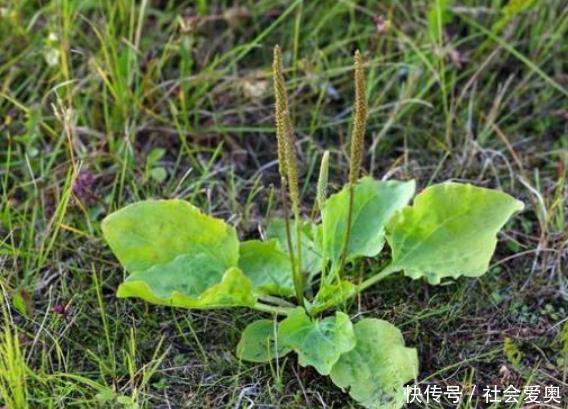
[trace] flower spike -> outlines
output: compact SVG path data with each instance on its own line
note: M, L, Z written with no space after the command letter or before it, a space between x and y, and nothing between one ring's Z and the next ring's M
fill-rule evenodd
M274 88L276 100L275 106L276 114L276 121L278 144L278 152L280 167L280 174L287 178L289 193L294 214L299 214L299 191L297 163L295 148L295 137L289 113L288 104L283 73L283 65L281 48L277 45L274 49L274 60L273 64L274 76Z
M363 65L363 59L358 49L354 56L355 86L355 99L353 121L353 126L351 138L350 168L349 173L349 183L354 184L358 179L364 151L364 137L366 126L368 108L367 107L365 91L365 79Z

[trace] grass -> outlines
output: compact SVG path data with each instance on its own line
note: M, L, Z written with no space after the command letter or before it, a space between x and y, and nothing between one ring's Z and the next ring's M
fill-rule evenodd
M561 1L546 0L503 12L506 2L348 1L241 1L237 7L226 1L131 1L25 0L0 2L0 176L2 199L0 210L0 282L2 290L0 345L0 403L9 408L170 408L247 407L253 402L264 407L345 407L350 401L327 380L289 358L268 367L238 363L233 352L241 330L259 314L249 311L179 311L114 298L123 273L100 236L100 221L104 215L132 201L152 197L185 198L235 225L242 236L258 236L266 216L279 211L279 197L272 187L278 183L270 65L273 45L280 44L284 51L292 114L296 125L303 183L300 188L306 202L314 198L319 159L324 149L331 149L330 186L336 189L346 178L347 136L351 113L352 90L351 57L356 48L365 56L370 110L364 166L374 177L416 178L420 188L449 178L502 189L524 201L528 208L505 228L490 273L479 279L462 279L436 287L395 276L349 305L351 315L378 316L401 327L407 343L420 351L420 385L555 385L568 394L568 303L566 211L567 127L566 35L568 19ZM459 407L483 407L479 394ZM355 272L377 269L376 262L357 266ZM415 407L449 407L434 403Z

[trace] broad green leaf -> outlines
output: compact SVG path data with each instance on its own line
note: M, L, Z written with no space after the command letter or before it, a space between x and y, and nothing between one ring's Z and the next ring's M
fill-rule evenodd
M148 200L129 205L105 218L102 224L102 229L106 240L122 265L131 273L143 271L153 266L167 263L182 254L198 253L204 248L214 252L220 263L227 268L237 266L238 256L238 241L235 229L223 221L204 214L197 208L185 201L172 199L174 200Z
M399 409L404 403L404 384L416 377L418 369L417 353L415 349L405 347L401 332L393 325L385 321L377 319L363 319L354 325L356 340L355 348L343 354L333 368L330 375L333 382L338 386L349 391L350 396L366 408L375 409Z
M256 240L253 240L240 243L240 249L239 266L246 276L250 278L254 287L262 294L273 294L289 296L294 295L294 289L291 265L289 256L280 249L277 240L272 240L264 242Z
M233 306L253 306L256 300L254 296L251 282L238 268L232 267L219 277L217 272L213 279L207 276L214 271L207 268L197 268L199 263L195 262L193 257L181 256L170 263L162 266L157 266L142 272L132 274L118 287L117 296L120 298L137 297L151 303L182 308L217 308ZM196 284L200 279L209 284L216 281L216 283L209 286L200 283Z
M103 222L103 234L119 260L131 274L119 288L117 295L121 297L138 297L155 304L188 308L211 308L229 306L250 306L256 303L251 281L237 268L238 256L238 241L235 230L221 220L205 215L189 203L178 200L149 200L130 205L108 216Z
M356 342L352 324L347 315L337 311L335 317L328 317L322 320L312 319L307 316L303 308L298 307L289 314L280 324L278 334L278 340L282 345L295 351L299 357L300 366L312 366L322 375L328 375L334 365L342 354L354 348Z
M355 292L356 286L352 283L346 280L342 280L331 283L323 283L312 303L310 307L311 314L314 314L341 303L352 296Z
M312 275L317 273L321 270L322 264L321 257L314 243L313 234L314 226L312 222L307 220L302 220L302 228L301 241L302 245L302 271ZM289 250L286 234L285 223L284 219L274 219L267 225L266 234L268 239L276 239L280 246L281 250L288 254ZM293 251L296 252L296 238L294 226L294 221L290 222L293 245Z
M288 353L290 349L278 344L277 332L278 324L271 320L265 319L261 319L249 324L243 332L239 343L237 346L237 356L241 359L246 361L262 363L267 362L278 357L282 357Z
M415 198L413 205L407 207L397 214L389 221L387 238L392 251L392 264L404 270L406 275L415 278L426 277L431 284L438 284L443 277L480 276L486 272L497 243L496 235L513 213L523 209L523 203L502 192L473 186L468 184L444 183L427 188Z
M408 203L414 194L415 184L413 180L408 182L388 181L376 181L369 177L364 177L354 187L354 193L351 234L347 254L347 261L363 256L370 257L377 256L384 244L384 225L393 214ZM338 262L342 255L348 222L349 196L349 188L346 187L339 192L329 197L326 201L322 210L321 239L322 253L334 263Z
M215 256L206 252L202 252L197 254L187 254L179 256L168 263L154 266L144 271L134 273L128 276L124 284L133 282L142 281L146 283L156 297L161 298L169 298L173 292L179 292L191 297L197 297L206 290L215 284L221 281L226 269Z

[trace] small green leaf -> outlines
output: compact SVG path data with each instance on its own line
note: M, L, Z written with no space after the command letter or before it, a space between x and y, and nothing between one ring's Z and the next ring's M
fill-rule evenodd
M147 166L151 167L164 157L166 150L162 148L153 148L149 153L146 159Z
M159 183L162 183L167 177L167 171L162 167L155 167L150 170L150 177L154 180Z
M512 339L508 337L504 337L503 350L504 354L507 359L512 365L512 366L520 372L523 370L522 365L523 355L524 355Z
M17 292L12 295L12 306L23 316L29 319L29 315L27 309L26 304L23 298L19 292Z
M431 284L438 284L443 277L480 276L486 272L497 243L496 235L513 213L523 209L523 203L502 192L459 183L444 183L427 188L415 198L413 205L407 207L397 214L389 221L387 238L392 251L393 265L404 269L406 275L415 278L426 277Z
M243 332L239 343L237 346L237 355L240 359L251 362L263 363L285 355L291 350L281 345L278 345L277 338L277 331L278 325L273 320L261 319L249 324Z
M452 16L452 12L451 7L452 0L433 0L430 9L427 16L428 24L428 30L432 41L436 43L440 41L443 33L443 29L446 24L451 21Z
M401 332L393 325L385 321L376 319L363 319L354 325L356 340L355 348L343 354L333 368L330 375L333 382L338 386L345 389L349 389L350 396L366 408L377 409L398 409L404 405L404 384L417 376L418 367L417 353L415 349L405 347Z
M346 280L341 280L338 282L336 281L332 283L322 283L322 286L314 299L310 308L311 313L314 314L341 303L355 294L356 286L352 283Z
M239 266L246 276L250 278L254 287L262 294L274 294L288 296L294 296L294 289L291 265L289 256L280 249L277 240L272 240L264 242L256 240L253 240L240 243L240 249Z
M29 292L23 287L18 288L12 295L11 299L13 307L24 317L29 318L33 311L33 305L32 298Z
M252 306L256 301L251 282L237 267L238 257L238 242L235 230L220 220L203 214L196 208L186 202L178 200L149 200L130 205L108 216L103 222L103 232L107 241L119 260L131 274L119 288L117 293L118 297L138 297L155 304L187 308L212 308L230 306Z
M102 387L98 390L100 391L95 395L95 399L100 402L108 402L116 399L116 392L112 389L108 387Z
M336 312L336 317L328 317L322 320L312 320L306 314L303 308L298 307L289 314L280 324L278 334L278 340L282 345L295 351L299 357L300 366L312 366L322 375L328 375L334 365L342 354L354 348L356 342L352 324L347 315L341 312Z
M388 181L376 181L369 177L364 177L354 187L354 193L351 234L347 254L347 261L363 256L370 257L377 256L384 244L384 225L394 212L407 204L414 194L415 184L413 180L408 182ZM343 250L347 226L349 203L349 186L333 195L326 201L322 210L321 239L322 253L335 264L340 260Z
M226 269L233 266L237 266L239 245L235 229L223 221L204 214L198 209L185 201L173 199L174 200L148 200L129 205L105 218L102 224L103 233L106 240L122 265L131 273L146 270L153 266L168 263L178 256L185 254L198 253L203 249L209 249Z
M193 270L187 269L192 263L182 257L167 265L153 268L143 272L132 274L118 287L117 296L120 298L137 297L154 304L185 308L217 308L233 306L253 306L256 300L250 280L236 267L229 268L222 276L220 282L203 289L206 285L198 282L202 281L206 283L216 281L218 274L211 278L206 275L212 271L205 268ZM191 286L196 283L200 284Z
M302 271L312 275L316 274L321 270L322 264L321 256L314 243L313 233L315 226L311 221L303 220L302 225L303 228L301 237L302 249ZM274 219L267 225L266 234L268 239L274 239L278 240L281 250L288 254L288 244L286 234L285 222L284 219ZM293 251L296 252L296 241L294 227L294 223L291 221L291 230L293 245Z

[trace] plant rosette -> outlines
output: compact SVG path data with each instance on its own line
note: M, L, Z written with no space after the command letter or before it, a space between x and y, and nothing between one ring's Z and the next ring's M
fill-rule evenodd
M180 308L203 309L248 307L270 314L272 318L255 320L245 328L236 349L237 357L246 361L262 364L295 352L302 367L312 366L320 375L327 376L365 408L400 408L404 402L404 385L418 376L417 350L406 346L401 331L389 322L368 317L354 322L345 311L346 301L389 276L399 272L413 279L425 278L432 285L463 276L478 277L487 271L497 243L497 234L513 214L523 209L523 203L502 192L460 183L448 182L429 186L415 196L415 181L374 180L370 177L352 178L358 172L360 147L352 146L350 181L343 189L327 198L319 193L326 190L328 160L324 160L318 184L319 218L301 218L294 202L294 169L290 170L292 140L279 140L279 160L288 166L281 166L283 186L289 189L294 219L273 219L268 223L264 240L239 241L235 228L182 200L146 200L129 205L107 216L102 223L103 236L128 274L116 294L122 298L140 298L150 303ZM391 261L380 271L357 282L345 273L345 265L379 256L387 244ZM286 99L283 103L278 48L275 52L275 87L277 95L277 130L280 138L291 138ZM354 127L364 128L362 70L356 56L356 97ZM363 144L353 135L352 144Z

